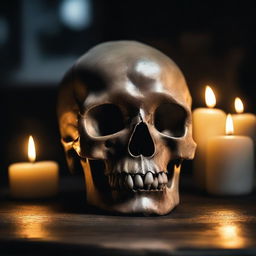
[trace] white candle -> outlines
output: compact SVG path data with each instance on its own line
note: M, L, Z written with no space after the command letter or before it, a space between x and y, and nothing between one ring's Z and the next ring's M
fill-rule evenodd
M254 156L253 140L247 136L239 136L233 135L233 124L231 115L228 115L226 125L226 133L229 135L223 136L218 136L210 139L207 146L207 171L206 176L207 186L207 190L210 194L219 195L241 195L248 194L252 191L253 187Z
M214 94L212 90L209 86L206 86L205 94L205 98L206 104L209 108L198 108L194 110L192 115L193 121L193 135L194 139L197 144L197 148L194 161L193 162L194 166L193 170L195 183L199 189L206 189L206 151L207 143L210 138L214 136L220 135L224 135L225 127L225 122L226 116L225 112L221 110L213 107L216 105L216 99Z
M242 113L244 112L244 108L243 103L240 98L237 97L235 100L235 109L237 113L238 114L233 114L232 116L234 123L234 134L237 135L245 135L251 137L256 143L256 117L254 114L250 113Z
M52 196L57 194L58 188L58 164L53 161L45 161L35 162L36 156L35 148L33 139L30 135L28 146L28 154L30 162L16 163L9 166L9 177L10 191L12 196L16 198L31 199L36 198L40 198Z

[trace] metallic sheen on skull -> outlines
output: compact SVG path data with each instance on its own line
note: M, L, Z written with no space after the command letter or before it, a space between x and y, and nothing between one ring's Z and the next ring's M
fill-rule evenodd
M179 193L178 189L180 165L183 159L193 159L196 145L192 138L191 97L183 74L174 62L160 51L144 44L132 41L118 41L99 44L81 57L66 74L61 83L57 107L61 139L66 155L67 162L71 171L80 165L84 172L86 188L86 197L89 204L108 211L127 214L162 215L169 213L179 202Z

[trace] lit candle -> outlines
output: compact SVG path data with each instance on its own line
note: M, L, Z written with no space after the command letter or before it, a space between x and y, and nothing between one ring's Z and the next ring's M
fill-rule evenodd
M207 147L207 173L206 171L207 190L210 194L219 195L241 195L248 194L252 191L253 187L254 156L254 152L253 142L251 138L247 136L243 136L233 135L233 123L231 115L229 114L226 121L226 134L228 135L214 137L209 140Z
M225 122L226 116L225 112L219 109L215 108L216 102L216 98L212 89L208 86L206 86L205 94L205 98L206 104L208 108L198 108L193 111L193 137L197 144L197 149L194 161L194 166L193 170L194 174L195 182L198 188L202 189L206 188L206 176L205 172L206 164L206 150L207 142L211 137L219 135L224 135L225 127Z
M244 112L244 108L243 103L240 98L237 97L234 103L237 114L233 114L232 116L234 123L234 134L237 135L245 135L251 137L256 143L256 117L254 114L250 113L242 113Z
M34 142L32 137L30 135L28 145L28 157L30 162L15 163L9 166L9 175L10 191L12 196L16 198L26 198L30 199L35 198L41 198L56 195L58 188L58 164L53 161L45 161L35 162L36 158L36 154Z

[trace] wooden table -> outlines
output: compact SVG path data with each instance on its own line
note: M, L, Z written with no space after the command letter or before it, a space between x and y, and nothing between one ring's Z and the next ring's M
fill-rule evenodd
M244 197L220 198L198 193L192 188L182 188L181 203L170 215L160 217L124 216L108 215L85 206L85 200L82 179L70 178L63 179L59 196L51 200L26 202L13 200L8 197L8 191L2 189L0 201L0 255L75 255L201 255L207 256L216 255L256 255L256 193Z

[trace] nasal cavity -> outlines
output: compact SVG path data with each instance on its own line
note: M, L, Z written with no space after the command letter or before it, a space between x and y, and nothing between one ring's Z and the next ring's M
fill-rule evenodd
M142 155L146 157L149 157L154 155L155 149L154 143L148 129L147 125L143 122L140 123L135 126L135 127L129 142L128 148L129 152L132 156L138 156Z

